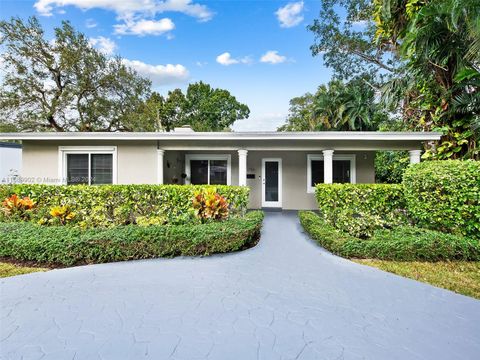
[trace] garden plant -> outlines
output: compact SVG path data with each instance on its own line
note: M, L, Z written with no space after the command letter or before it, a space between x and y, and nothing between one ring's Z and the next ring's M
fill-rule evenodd
M364 258L407 261L480 260L480 163L475 161L447 160L449 161L429 161L409 166L404 176L402 184L321 184L316 186L316 197L320 211L319 214L307 211L300 213L300 221L308 233L324 247L339 255L351 258Z
M261 211L246 213L249 191L247 187L219 186L136 185L78 186L17 185L0 187L0 195L4 198L0 220L0 231L3 235L0 239L0 257L4 259L62 266L161 257L207 255L214 253L235 251L254 245L258 239L263 216Z

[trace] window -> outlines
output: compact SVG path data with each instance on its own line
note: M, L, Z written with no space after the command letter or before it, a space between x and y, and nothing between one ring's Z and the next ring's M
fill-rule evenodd
M355 155L337 155L333 154L333 183L356 183L355 164ZM309 154L307 157L307 193L314 193L314 186L320 183L324 183L324 166L323 155L315 154Z
M79 184L95 185L104 184L112 184L116 183L116 147L59 147L60 163L59 175L62 180L62 183L70 185Z
M185 158L185 172L187 176L186 182L192 184L230 185L231 181L231 155L211 155L191 154L187 154Z

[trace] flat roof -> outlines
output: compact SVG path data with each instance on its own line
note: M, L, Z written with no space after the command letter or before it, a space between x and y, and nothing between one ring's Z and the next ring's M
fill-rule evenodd
M122 141L131 140L160 140L165 141L172 140L259 140L263 141L274 140L364 140L397 141L401 140L410 141L428 141L439 140L442 134L438 132L377 132L343 131L325 131L321 132L56 132L14 133L0 133L0 140L118 140Z

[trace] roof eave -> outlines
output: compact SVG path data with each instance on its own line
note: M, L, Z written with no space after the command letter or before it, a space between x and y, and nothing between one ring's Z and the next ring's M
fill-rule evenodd
M56 140L117 140L121 141L148 140L160 140L164 141L185 140L253 140L267 141L272 140L344 140L399 141L403 140L418 141L432 141L439 140L442 134L437 132L269 132L233 132L229 133L225 132L216 132L170 133L94 133L67 132L63 133L0 133L0 140L33 140L37 141Z

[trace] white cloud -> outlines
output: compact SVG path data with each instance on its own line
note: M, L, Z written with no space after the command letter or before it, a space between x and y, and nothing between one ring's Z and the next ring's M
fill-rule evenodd
M216 61L220 64L226 66L234 64L237 64L239 61L235 59L232 58L230 53L229 52L225 52L218 56L217 55Z
M148 35L161 35L170 31L176 27L170 18L164 18L159 20L150 20L142 19L137 21L131 20L126 20L124 24L120 24L114 25L115 34L128 35L137 35L141 36Z
M286 57L278 54L278 51L270 50L271 51L267 51L260 59L260 62L272 64L277 64L285 62L287 59Z
M147 64L138 60L133 60L123 59L124 64L133 69L143 76L149 78L154 86L159 86L185 82L189 78L189 73L187 69L183 65L177 64L155 65Z
M220 64L226 66L242 63L243 64L248 64L252 63L252 59L251 58L247 56L242 58L233 58L229 52L225 52L217 56L216 61Z
M304 2L302 1L290 3L278 9L275 13L279 22L281 27L288 28L293 27L301 23L304 18L302 13L304 8Z
M140 15L143 16L154 16L159 13L170 12L180 12L196 18L201 21L208 21L213 17L213 13L209 10L207 6L193 3L192 0L37 0L34 5L35 9L42 15L47 16L51 16L55 8L62 8L68 6L74 6L83 10L89 10L95 8L99 8L116 12L118 17L122 19Z
M98 24L97 23L94 19L90 18L85 21L85 26L88 28L93 28L97 27Z
M117 48L117 44L112 40L108 38L101 36L94 38L90 38L89 41L90 44L98 49L102 52L107 55L113 55Z

